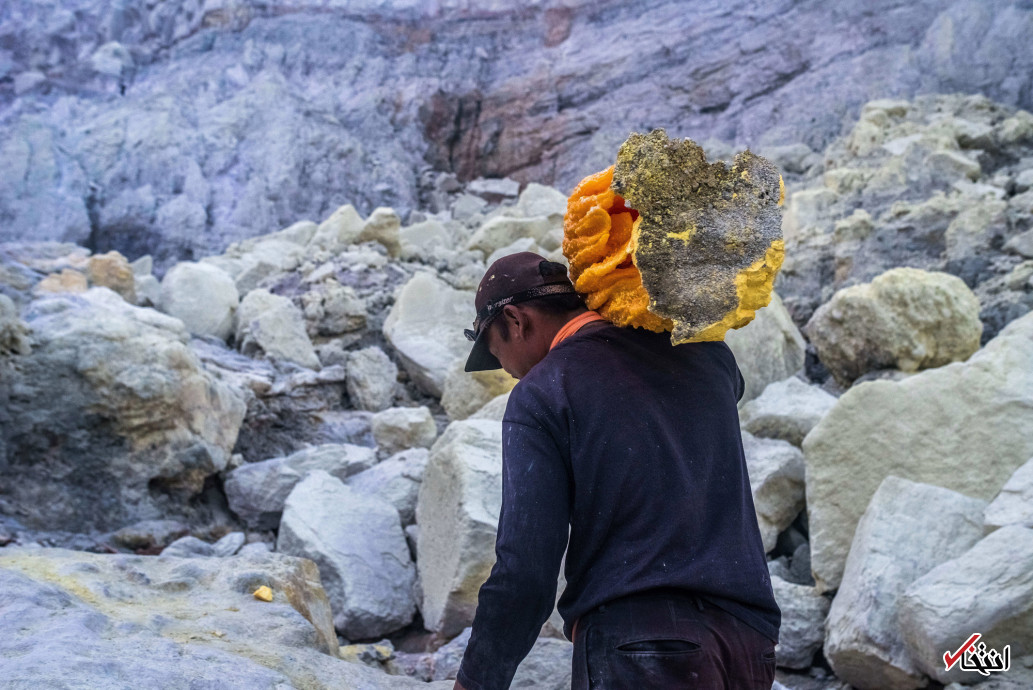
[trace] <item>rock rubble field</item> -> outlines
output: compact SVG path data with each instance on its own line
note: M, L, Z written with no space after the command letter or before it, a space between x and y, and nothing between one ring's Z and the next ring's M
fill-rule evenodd
M384 206L361 214L353 204L160 267L151 256L94 251L67 242L0 243L0 679L10 687L450 688L469 635L480 585L491 571L501 498L501 420L514 380L501 372L463 373L475 288L488 263L506 254L530 249L559 262L567 190L505 178L461 182L450 172L433 176L434 203L406 213ZM1010 644L1011 669L981 687L1016 690L1033 682L1033 115L977 95L927 95L910 100L874 100L820 152L803 143L760 150L783 170L788 187L784 222L786 261L771 301L749 325L726 336L747 383L739 411L757 516L782 617L777 688L958 688L982 679L941 662L974 631L996 650ZM571 647L554 612L514 681L514 688L569 688ZM95 58L105 65L122 55L113 48ZM708 150L719 159L733 150L716 142Z

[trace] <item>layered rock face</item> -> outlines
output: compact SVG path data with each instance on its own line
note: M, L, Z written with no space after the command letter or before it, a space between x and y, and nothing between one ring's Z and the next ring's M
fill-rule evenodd
M335 4L309 0L255 4L79 0L15 0L5 4L0 59L0 106L4 110L1 158L14 183L0 190L0 216L11 219L0 239L61 239L118 249L131 258L150 252L164 268L174 259L200 258L264 228L284 227L301 217L321 218L347 200L365 215L382 205L406 211L430 203L436 191L422 175L429 168L453 171L465 180L509 175L523 182L545 182L566 191L589 170L604 169L628 131L678 122L678 136L711 137L752 146L802 143L819 152L866 100L889 93L980 92L1009 105L1029 108L1033 56L1026 41L1033 15L1028 7L1005 0L953 3L931 0L873 10L848 0L815 4L765 3L748 0L717 4L591 2L548 2L521 9L489 0L443 6L391 5L369 1Z
M0 468L0 504L5 512L36 528L75 531L115 529L133 521L183 512L176 504L202 491L206 477L226 468L246 409L240 392L210 376L187 345L188 334L180 321L151 310L131 306L106 288L94 288L81 296L56 296L36 301L24 320L31 335L31 349L8 360L2 446L6 457Z

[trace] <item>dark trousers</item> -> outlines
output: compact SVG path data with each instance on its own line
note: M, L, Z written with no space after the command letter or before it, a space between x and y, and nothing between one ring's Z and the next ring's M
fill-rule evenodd
M728 690L770 690L775 674L774 643L759 632L729 613L685 591L664 589L635 594L609 602L580 617L574 637L572 690L677 690L681 689Z

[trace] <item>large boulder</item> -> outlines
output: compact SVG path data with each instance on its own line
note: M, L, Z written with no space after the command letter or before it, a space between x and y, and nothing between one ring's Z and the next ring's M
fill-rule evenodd
M390 454L412 448L430 448L437 436L437 426L428 408L423 406L420 407L397 407L384 410L373 415L371 422L372 432L378 447L382 452Z
M1016 524L1033 529L1033 457L1015 471L984 511L984 528L989 532L1005 525Z
M756 311L755 319L742 328L728 331L725 336L725 341L732 351L745 382L744 393L739 406L760 395L769 384L783 380L795 374L804 367L806 343L776 292L772 292L770 304Z
M137 300L135 286L136 282L133 270L125 256L116 251L91 256L87 264L87 276L92 287L107 287L124 298L128 303L135 304Z
M806 486L813 572L819 587L832 590L838 586L857 523L882 479L892 474L909 480L942 486L985 501L993 498L1013 472L1033 455L1033 436L1026 431L1033 426L1033 315L1026 315L1010 323L1000 334L967 360L916 374L899 381L869 381L849 389L802 442L807 467Z
M979 300L961 279L950 274L903 267L886 271L871 282L842 289L816 311L804 330L816 347L821 361L842 385L846 385L869 371L886 368L912 372L966 359L979 348L982 329Z
M467 248L479 250L488 256L498 249L506 246L521 238L532 238L540 247L550 243L548 237L552 231L562 226L562 221L558 222L545 217L516 218L505 216L497 216L487 221L477 229L467 244ZM556 249L555 242L553 241L548 249Z
M379 347L373 346L348 353L347 358L347 373L346 386L349 399L356 409L378 412L390 407L393 400L399 369Z
M1031 687L1033 675L1023 659L1033 652L1033 529L1011 524L995 531L958 557L943 563L912 583L901 595L898 614L904 643L915 662L925 673L942 683L961 682L968 683L974 680L971 671L962 671L957 663L947 672L943 659L945 651L953 653L974 633L981 633L980 642L1001 654L1010 645L1011 671L1003 675L1001 681L1014 680L1022 687Z
M471 345L464 337L463 330L471 327L475 314L473 293L454 289L431 273L421 272L413 276L400 292L384 323L383 329L384 335L397 352L401 363L413 380L424 392L440 398L448 371L454 362L468 356Z
M398 214L391 207L377 207L370 215L364 223L358 238L359 241L376 241L385 247L391 255L397 257L401 249L399 232L401 224Z
M496 397L509 392L518 381L502 369L471 372L464 372L465 364L461 359L454 363L445 380L441 403L451 420L465 419Z
M415 571L396 508L382 499L355 491L328 473L316 470L294 488L286 502L277 542L277 551L311 559L317 564L334 613L334 626L347 638L366 638L380 636L403 627L411 622L416 609L412 593Z
M279 523L285 502L294 487L312 471L321 470L341 480L369 469L376 463L376 456L372 449L346 444L325 444L299 451L288 456L242 465L227 474L224 484L224 488L230 508L253 529L262 530L275 529Z
M414 524L416 506L420 484L429 458L429 452L425 449L417 448L400 452L381 462L345 480L346 484L363 494L378 496L397 508L403 526Z
M354 206L348 204L339 207L318 226L314 234L307 245L309 250L324 250L331 253L336 253L341 251L351 244L357 241L363 229L364 222Z
M162 688L207 686L237 690L301 687L323 690L342 688L398 689L437 687L339 660L330 606L313 562L280 554L261 553L224 559L192 559L94 554L53 549L7 549L0 551L0 647L4 684L13 687L111 688L120 687ZM272 601L259 600L252 593L263 585L271 589Z
M400 249L400 255L403 260L428 262L439 256L443 256L449 252L454 243L452 232L444 223L434 219L427 219L399 229Z
M805 669L811 666L815 652L821 647L825 636L825 620L830 604L829 600L813 587L788 582L773 574L771 581L773 592L782 615L778 644L776 646L776 658L778 666L797 669Z
M426 627L448 637L456 635L473 622L480 587L487 578L495 562L494 548L501 504L502 452L501 425L491 420L465 420L452 423L434 445L421 485L416 510L416 520L420 527L417 560L423 594L420 610Z
M804 479L805 471L803 455L800 450L786 441L755 437L745 430L742 434L743 445L758 523L765 551L771 551L775 546L779 533L790 525L804 507Z
M828 615L824 653L837 676L860 690L908 690L926 685L922 673L904 646L897 617L899 597L910 584L933 568L965 552L982 537L982 515L986 502L941 487L918 483L890 476L882 482L857 526L841 584Z
M211 264L184 262L175 265L167 272L161 282L160 307L164 312L181 320L191 333L214 336L226 341L234 334L236 313L239 301L238 290L232 278L222 270Z
M155 311L131 306L107 288L94 288L83 295L52 297L35 301L24 316L32 333L31 352L10 358L4 378L11 395L4 401L0 444L5 456L0 464L0 511L17 516L29 527L77 531L116 529L135 521L188 514L187 499L202 491L206 478L225 468L245 413L245 402L237 390L209 375L187 344L189 336L181 321Z
M328 277L312 290L303 294L301 298L307 331L310 337L330 337L348 333L362 332L365 328L367 321L367 313L365 301L358 296L353 288L341 285L338 281Z
M320 369L320 363L307 334L302 311L288 298L273 294L263 289L257 289L248 293L241 302L238 311L236 334L237 346L246 354L263 353L272 358L286 360L311 369Z
M835 404L836 398L820 388L793 376L785 380L768 385L760 396L744 404L739 411L741 429L759 437L781 439L800 447L805 436Z

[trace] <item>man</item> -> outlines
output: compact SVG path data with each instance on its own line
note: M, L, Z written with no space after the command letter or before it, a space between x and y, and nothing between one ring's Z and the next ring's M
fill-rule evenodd
M502 368L520 380L511 393L503 423L503 494L496 546L497 562L481 589L471 637L454 686L461 690L506 689L554 606L559 564L566 548L566 588L558 604L566 636L573 641L573 689L705 688L770 689L774 675L774 652L781 616L772 593L747 474L736 407L745 385L729 347L721 341L671 346L668 334L614 326L581 304L562 266L527 252L500 258L485 273L475 299L477 318L467 335L474 343L466 371Z

